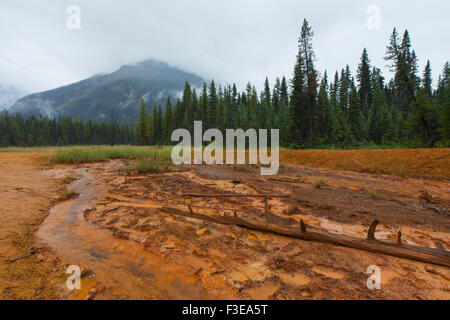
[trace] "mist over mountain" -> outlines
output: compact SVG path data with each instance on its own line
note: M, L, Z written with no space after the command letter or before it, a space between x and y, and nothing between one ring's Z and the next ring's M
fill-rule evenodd
M160 105L164 108L168 95L174 103L180 95L187 80L191 85L200 87L204 81L200 76L170 66L166 63L154 60L147 60L142 62L123 66L118 70L109 74L99 74L74 84L43 92L29 95L17 101L9 110L13 113L21 113L26 116L35 115L44 115L50 117L55 117L59 115L66 115L79 118L83 120L104 121L110 121L112 113L117 113L119 123L124 124L136 123L141 96L143 97L150 111L153 105Z
M16 88L12 87L4 86L0 85L0 111L4 109L7 109L11 107L17 100L25 96L26 94L25 92Z

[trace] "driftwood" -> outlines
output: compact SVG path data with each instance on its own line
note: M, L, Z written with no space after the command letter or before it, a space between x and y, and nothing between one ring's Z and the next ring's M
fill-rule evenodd
M309 228L307 229L305 223L301 224L301 229L264 222L261 222L235 216L213 216L195 213L193 211L189 213L175 208L168 207L164 207L160 210L170 213L227 225L234 225L258 231L269 232L279 235L304 240L330 243L335 245L358 249L375 253L383 254L443 266L450 267L450 253L449 251L397 243L388 241L384 241L373 239L360 239L345 235L335 234L320 230Z
M24 259L33 255L35 253L32 251L28 253L14 258L11 258L5 261L7 263L12 263L22 259Z

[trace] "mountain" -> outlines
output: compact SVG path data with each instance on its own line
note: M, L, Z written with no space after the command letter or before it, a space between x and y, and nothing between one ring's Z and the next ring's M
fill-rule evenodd
M26 93L16 88L3 86L0 85L0 111L4 109L8 109L10 107L19 99L26 95Z
M21 113L27 116L32 115L45 115L51 117L55 117L59 115L69 115L83 120L104 121L110 121L112 114L117 114L119 124L134 124L138 116L139 104L142 96L151 112L152 105L158 105L165 106L168 95L174 103L180 95L187 80L191 85L200 87L205 80L194 74L182 71L163 62L152 60L147 60L136 64L122 66L119 70L109 74L99 74L77 83L44 92L29 95L16 102L11 108L12 113Z

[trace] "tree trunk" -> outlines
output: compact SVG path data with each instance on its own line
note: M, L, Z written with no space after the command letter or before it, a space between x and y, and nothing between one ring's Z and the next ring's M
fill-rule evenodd
M269 232L279 235L297 239L322 242L330 243L335 245L358 249L375 253L383 254L413 260L444 266L450 267L450 251L442 250L410 245L372 239L360 239L344 235L335 234L320 230L306 229L306 225L301 229L250 220L245 218L239 218L236 216L223 216L198 214L193 212L189 213L175 208L163 207L163 211L170 213L227 225L234 225L258 231Z

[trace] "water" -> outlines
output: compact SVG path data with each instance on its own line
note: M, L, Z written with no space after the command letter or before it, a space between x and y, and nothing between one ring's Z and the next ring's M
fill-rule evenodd
M120 297L130 299L205 299L212 298L199 283L198 277L194 274L196 270L191 270L185 266L173 263L147 250L141 245L131 241L114 238L110 231L97 228L86 221L83 216L83 212L90 207L94 199L102 195L102 192L88 172L86 168L81 168L76 171L81 178L72 183L70 187L73 191L80 194L79 198L63 202L54 207L38 232L38 237L43 241L68 263L82 266L95 272L96 280L104 284L107 289L105 293L105 298Z

